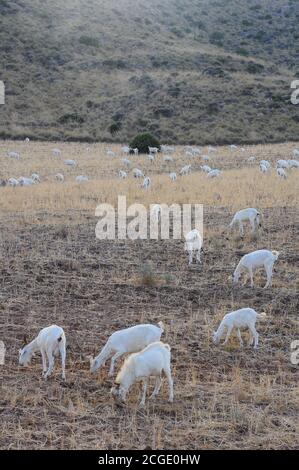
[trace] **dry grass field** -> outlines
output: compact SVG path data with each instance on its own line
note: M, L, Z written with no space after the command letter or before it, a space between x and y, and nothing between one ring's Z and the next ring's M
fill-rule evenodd
M41 183L33 187L0 187L0 339L4 340L7 348L5 365L0 366L0 449L298 449L298 367L290 363L290 342L298 338L299 276L299 170L289 170L287 180L280 180L273 169L269 175L262 175L255 164L247 164L248 157L267 158L273 165L278 158L291 158L291 152L299 143L246 147L244 152L220 147L211 156L211 165L224 171L218 179L210 180L198 169L202 163L200 157L188 158L178 146L171 163L164 163L159 155L156 163L150 163L145 156L131 157L131 169L138 166L153 179L150 191L140 190L140 182L130 176L122 182L116 177L121 165L120 146L109 146L119 155L113 158L105 156L105 145L33 143L2 141L0 145L1 178L28 176L34 171L41 175ZM113 382L108 378L107 367L94 376L90 376L87 355L97 353L113 331L141 322L156 322L163 320L167 329L161 338L171 345L175 397L173 405L167 402L167 388L165 383L156 401L147 401L144 409L137 408L139 386L133 386L125 406L116 406L109 393ZM100 241L95 238L95 207L102 202L116 203L118 194L127 196L128 203L204 203L204 251L201 265L188 266L182 241ZM65 329L68 344L66 382L61 382L57 363L53 375L46 383L41 376L41 360L38 354L27 369L18 366L18 350L22 345L24 333L31 339L43 327L56 322ZM267 320L257 324L261 344L256 351L246 345L241 351L236 337L232 336L227 347L213 345L210 335L226 312L246 306L267 312ZM241 285L233 289L228 278L242 255L259 248L275 249L282 252L274 268L273 287L264 291L265 273L256 274L256 289ZM234 211L248 206L257 207L262 211L262 228L254 238L247 233L243 239L226 230ZM192 163L193 173L172 183L166 173L177 171L186 163ZM83 184L74 183L74 177L85 173L91 181ZM22 154L19 161L8 159L5 152L14 150ZM66 167L62 161L68 157L77 161L76 168ZM58 171L65 174L65 183L56 183L54 176ZM53 157L51 150L57 146L63 151L61 157Z

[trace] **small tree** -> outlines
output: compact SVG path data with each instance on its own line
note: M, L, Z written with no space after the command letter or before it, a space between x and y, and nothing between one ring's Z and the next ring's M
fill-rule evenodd
M157 138L152 135L149 133L143 133L139 134L131 141L130 146L132 148L138 148L140 154L141 153L148 153L148 147L157 147L160 151L160 144Z

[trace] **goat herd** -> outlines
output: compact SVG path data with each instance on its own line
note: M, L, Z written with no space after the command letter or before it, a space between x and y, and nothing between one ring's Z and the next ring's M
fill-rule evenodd
M155 377L156 382L152 397L156 396L160 390L162 372L166 376L169 389L169 401L173 402L173 382L171 372L171 354L169 345L160 341L164 328L163 322L159 322L158 326L151 324L140 324L113 333L97 357L90 357L90 371L94 374L112 355L109 376L113 376L115 361L124 355L130 354L125 360L117 376L111 392L116 399L124 401L131 386L134 382L142 380L143 390L140 405L144 406L149 377ZM19 350L19 365L28 365L35 352L40 351L42 357L43 375L45 379L51 375L54 364L54 356L60 353L62 366L62 377L65 381L66 338L63 329L55 324L41 330L36 338ZM213 342L217 345L222 337L226 332L224 345L235 328L241 347L243 344L240 329L249 329L249 344L257 348L258 344L258 334L255 327L256 321L266 317L265 311L259 314L251 308L242 308L225 315L218 328L213 334ZM251 287L254 287L253 276L255 270L261 267L265 269L267 277L266 288L271 285L273 266L279 255L278 251L271 251L264 249L249 253L242 257L233 274L233 283L237 284L242 273L246 273L250 276ZM233 217L230 228L238 224L241 236L244 232L243 223L249 221L253 233L260 227L260 212L254 208L247 208L239 211ZM189 266L193 261L193 255L199 263L202 244L202 239L198 229L193 229L185 236L185 246L189 259ZM293 168L299 168L299 161L294 160L277 160L277 176L286 178L286 169ZM29 178L10 178L6 184L12 186L33 184L40 181L39 174L34 174ZM205 164L200 168L210 177L220 176L220 170L211 168ZM171 147L161 146L165 161L172 161L170 154L174 149ZM270 163L262 159L260 166L261 173L267 173L270 168ZM160 218L162 213L163 207L157 204L152 207L155 217ZM185 150L186 156L196 156L199 150L188 146ZM122 147L122 152L128 156L131 153L138 154L138 149L131 149L127 147ZM149 147L149 159L154 160L159 149ZM137 178L144 177L143 172L135 167L132 175ZM186 165L180 171L181 175L191 173L191 165ZM150 178L145 176L142 187L149 188L151 184ZM79 183L88 180L83 174L76 178ZM122 158L122 164L129 166L131 162L128 158ZM12 158L20 158L16 152L11 152L7 155ZM64 164L73 166L77 164L72 160L66 160ZM127 173L122 170L118 173L120 178L126 178ZM62 153L60 149L53 149L53 155L58 156ZM178 177L173 171L169 176L173 182ZM64 174L57 174L56 179L64 182ZM106 154L112 157L116 154L108 149ZM208 146L208 153L216 151L214 147ZM292 154L299 157L299 150L295 149ZM210 157L205 154L202 159L207 162ZM256 157L249 157L248 162L253 163ZM238 148L234 145L230 145L231 150Z

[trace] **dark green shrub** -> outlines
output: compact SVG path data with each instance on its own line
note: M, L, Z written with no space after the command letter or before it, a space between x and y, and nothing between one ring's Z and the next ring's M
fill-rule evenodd
M160 149L160 144L157 138L152 135L153 134L147 133L142 133L140 134L139 134L131 141L130 146L132 148L138 148L140 154L141 153L148 153L148 147L156 147Z
M120 122L113 122L109 127L109 131L112 135L116 133L120 130L122 126Z
M67 113L63 115L58 119L58 123L63 124L65 124L69 122L73 122L82 123L84 122L84 118L76 113Z

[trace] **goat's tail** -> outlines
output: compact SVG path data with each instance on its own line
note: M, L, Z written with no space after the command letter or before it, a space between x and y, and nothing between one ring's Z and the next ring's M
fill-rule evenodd
M263 312L259 314L257 312L257 318L262 320L266 318L267 316L266 312Z
M158 321L158 326L159 326L162 332L163 333L165 329L164 326L164 324L161 320L159 323Z
M275 260L277 260L280 254L280 252L274 250L273 252L272 250L273 257L274 255Z
M163 343L163 344L166 350L167 349L169 352L171 349L171 348L169 344Z

